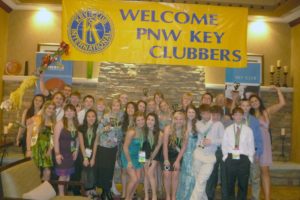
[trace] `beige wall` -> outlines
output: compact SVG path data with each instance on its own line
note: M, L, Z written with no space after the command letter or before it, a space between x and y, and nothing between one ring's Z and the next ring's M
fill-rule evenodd
M6 60L7 54L7 39L8 21L8 13L6 13L1 7L0 10L0 36L1 34L0 41L0 75L1 81L4 69L4 65ZM2 80L1 82L0 80L1 87L2 89Z
M23 65L26 60L28 60L30 65L30 72L33 71L35 64L35 52L38 43L49 42L61 42L61 12L53 12L53 23L37 26L35 22L35 18L37 11L14 11L10 14L9 25L8 52L7 60L16 59ZM272 63L276 65L276 59L281 59L283 64L290 66L290 58L291 54L290 49L290 41L291 39L289 26L287 24L275 23L265 23L265 33L257 34L258 30L255 30L256 34L251 31L251 22L249 23L248 38L248 52L260 54L263 54L265 59L264 78L266 86L269 84L269 67ZM224 83L225 72L223 68L206 67L206 83ZM74 62L74 77L86 77L85 67L87 62ZM94 72L93 77L98 77L98 71L97 67L94 67Z
M291 49L291 58L292 70L294 86L294 91L293 112L293 117L292 148L291 157L293 161L300 163L300 126L299 122L300 116L300 24L298 24L298 25L292 28Z
M7 49L8 53L7 60L16 60L21 63L24 70L24 65L25 61L29 61L30 68L29 73L33 72L35 65L35 53L37 50L37 43L59 43L61 40L61 12L51 12L54 20L50 23L38 23L36 15L37 15L37 11L22 11L14 10L9 14L8 47Z
M290 66L291 46L290 42L291 38L290 28L288 24L278 23L265 23L265 27L260 27L265 29L260 32L257 28L253 26L253 22L249 22L248 27L248 41L247 39L248 51L250 53L260 54L264 55L264 85L269 85L270 80L270 76L269 72L271 63L276 67L276 61L280 58L282 65ZM224 83L225 72L224 68L210 67L206 67L206 83ZM291 82L289 79L288 85L291 86ZM253 27L255 29L253 32Z
M0 100L2 100L3 92L2 88L3 86L2 75L3 77L4 66L6 61L7 53L7 40L8 22L8 13L6 13L1 7L0 10L0 49ZM0 127L2 127L2 114L0 109Z

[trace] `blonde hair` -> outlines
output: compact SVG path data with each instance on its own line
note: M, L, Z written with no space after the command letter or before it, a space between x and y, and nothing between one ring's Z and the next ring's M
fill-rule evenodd
M170 140L169 144L172 146L175 146L176 144L177 136L176 132L177 126L176 128L175 118L180 117L182 117L184 121L182 126L180 135L181 137L180 139L184 140L185 139L186 125L186 118L184 113L180 111L176 111L173 115L171 124L170 128L171 126L171 133L170 137L169 141Z

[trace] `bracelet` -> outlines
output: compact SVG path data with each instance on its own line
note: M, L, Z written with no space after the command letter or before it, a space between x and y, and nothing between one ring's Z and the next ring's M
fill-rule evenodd
M55 157L56 156L62 155L59 153L55 153Z
M84 156L84 161L89 159L88 158L87 156Z
M164 160L164 165L169 165L170 164L169 160Z

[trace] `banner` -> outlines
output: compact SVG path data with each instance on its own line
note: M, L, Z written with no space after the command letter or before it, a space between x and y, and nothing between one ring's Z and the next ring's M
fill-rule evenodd
M71 61L66 61L58 60L58 63L55 62L49 65L48 69L43 72L44 74L44 79L46 88L50 91L54 91L63 90L64 86L64 85L69 84L67 85L72 85L73 66L73 62ZM36 66L37 70L40 66L39 64L42 63L42 60L44 56L48 54L48 53L41 52L37 52L36 55ZM39 79L37 85L35 89L35 94L37 94L41 93L40 90Z
M70 44L70 54L63 58L67 60L80 60L101 62L101 61L125 63L150 64L178 65L201 66L234 67L246 67L247 63L247 34L248 12L247 8L242 8L174 3L142 2L118 1L80 0L63 0L62 32L64 41Z

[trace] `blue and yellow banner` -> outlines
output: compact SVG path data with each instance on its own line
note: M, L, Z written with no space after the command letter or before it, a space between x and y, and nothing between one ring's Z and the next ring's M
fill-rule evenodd
M84 0L63 0L63 19L62 28L63 40L70 45L70 54L63 58L69 60L85 60L101 62L105 61L110 62L148 64L203 66L232 67L247 67L247 24L248 10L245 8L241 8L188 4L172 3L144 2L114 1Z

